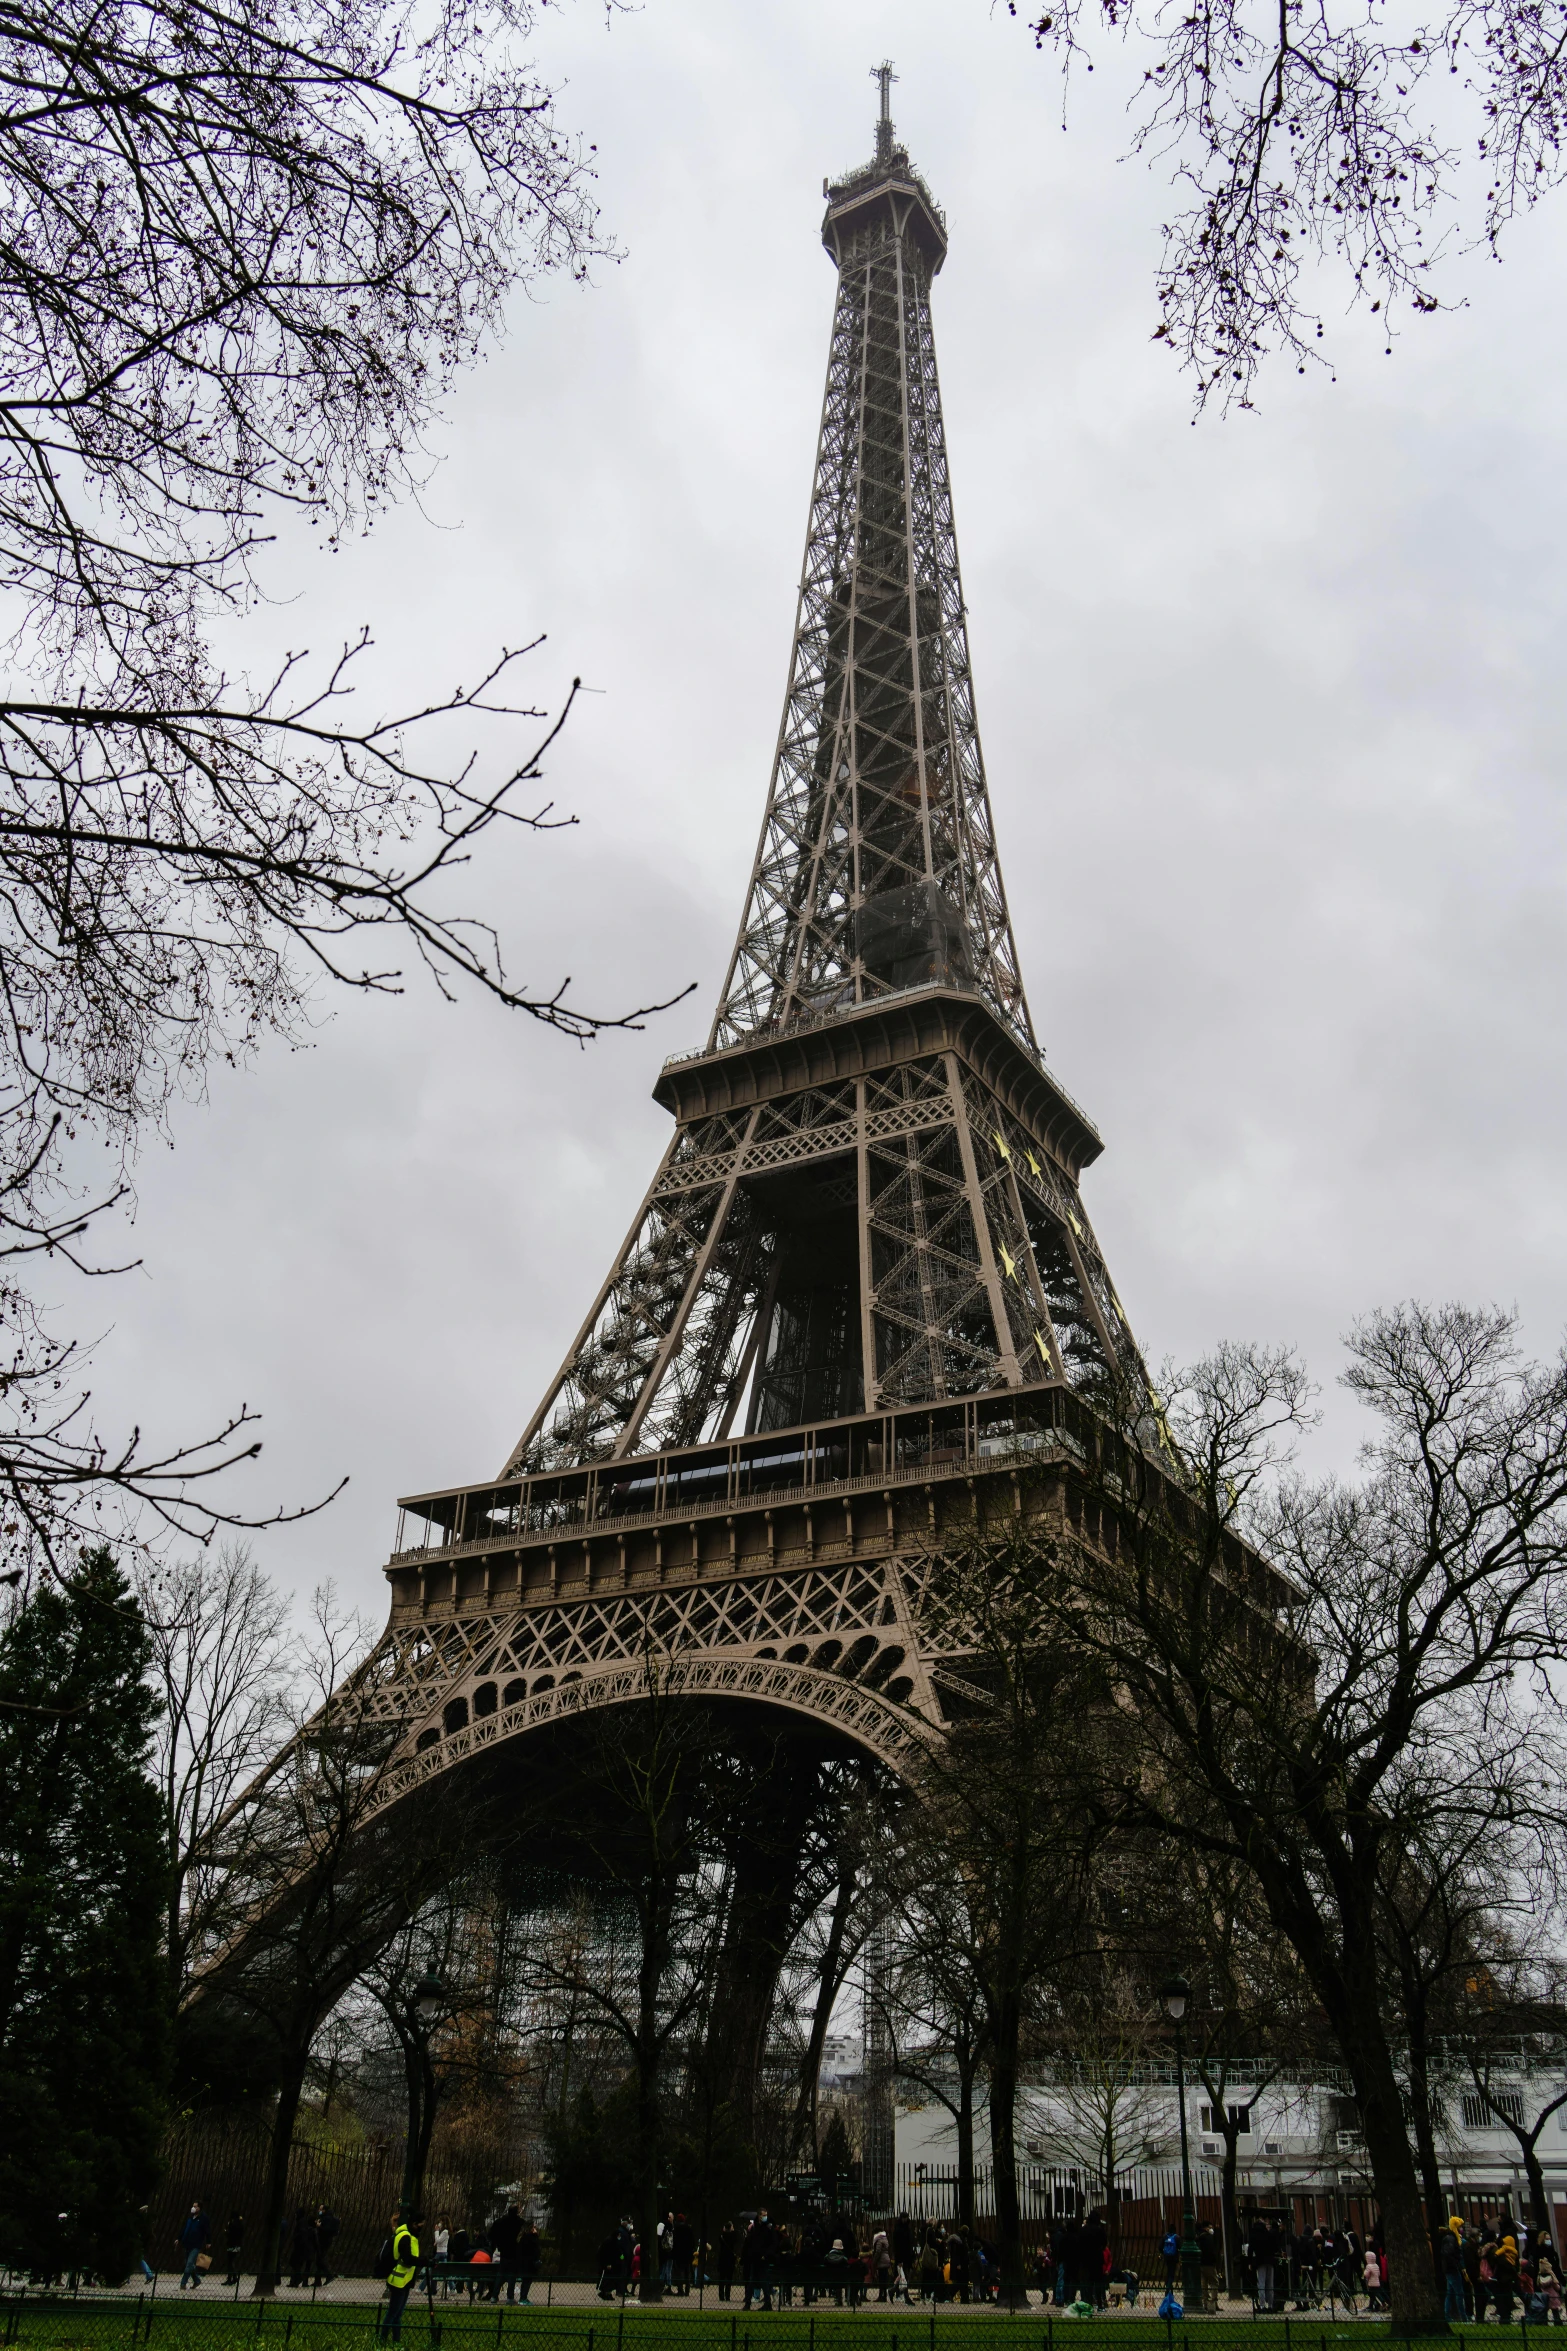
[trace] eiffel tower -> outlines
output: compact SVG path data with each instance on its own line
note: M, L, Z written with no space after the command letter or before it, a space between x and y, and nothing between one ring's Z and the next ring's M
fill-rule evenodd
M827 188L823 238L838 284L786 702L745 909L707 1042L664 1063L653 1091L674 1122L662 1161L564 1362L495 1478L405 1499L390 1564L391 1618L353 1693L393 1741L373 1807L381 1812L508 1747L522 1769L531 1737L577 1714L636 1702L655 1651L671 1688L794 1740L802 1757L866 1757L907 1778L943 1725L946 1662L921 1619L924 1564L943 1528L1015 1506L1024 1473L1064 1514L1094 1392L1141 1369L1078 1188L1102 1141L1045 1064L1027 1006L997 852L976 716L931 318L931 287L947 255L946 221L895 133L884 65L873 160ZM774 1848L752 1871L750 2064L759 2059L789 1886Z
M629 1232L562 1365L495 1480L405 1499L390 1565L391 1615L374 1676L411 1728L385 1779L387 1799L568 1709L625 1698L650 1640L677 1662L685 1686L801 1715L901 1770L942 1712L939 1668L922 1642L910 1558L977 1489L1077 1446L1071 1400L1137 1368L1136 1349L1078 1190L1101 1137L1045 1065L1025 998L997 852L976 716L931 318L931 286L947 255L946 221L893 129L885 66L873 161L826 188L823 241L838 274L826 386L785 706L745 910L706 1044L666 1061L653 1088L675 1129Z

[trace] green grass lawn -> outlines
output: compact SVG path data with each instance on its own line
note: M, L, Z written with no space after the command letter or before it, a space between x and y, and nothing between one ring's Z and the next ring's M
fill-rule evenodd
M404 2319L403 2340L409 2351L520 2351L525 2335L554 2351L678 2351L780 2351L965 2351L977 2327L996 2351L1068 2351L1069 2339L1089 2328L1111 2333L1118 2351L1200 2351L1201 2338L1216 2331L1238 2351L1326 2351L1388 2332L1385 2320L1215 2319L1168 2326L1147 2313L1076 2321L1036 2309L1025 2315L982 2309L931 2312L912 2309L742 2311L736 2306L709 2308L520 2307L481 2311L435 2307L415 2301ZM26 2296L0 2299L0 2344L35 2351L369 2351L379 2314L376 2304L301 2305L153 2302L91 2303ZM1456 2351L1503 2351L1504 2329L1488 2326L1454 2333Z

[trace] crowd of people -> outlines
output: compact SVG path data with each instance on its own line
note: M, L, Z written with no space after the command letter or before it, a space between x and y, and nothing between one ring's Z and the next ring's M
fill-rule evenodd
M997 2299L1001 2283L996 2247L980 2230L907 2214L858 2230L848 2214L811 2213L796 2227L762 2209L727 2221L707 2240L683 2213L670 2210L658 2224L651 2256L663 2294L678 2298L710 2286L726 2304L739 2292L745 2310L818 2301L982 2302ZM1336 2306L1373 2313L1388 2309L1388 2262L1379 2226L1365 2241L1352 2225L1287 2227L1282 2217L1252 2215L1240 2248L1243 2289L1264 2315ZM411 2289L476 2301L528 2303L544 2252L537 2226L512 2201L483 2229L451 2228L443 2218L426 2230L398 2215L384 2250L383 2274L403 2273L397 2312ZM1439 2247L1449 2320L1563 2324L1567 2291L1551 2235L1503 2218L1488 2228L1452 2217ZM1116 2261L1103 2207L1053 2221L1033 2254L1033 2283L1042 2304L1084 2313L1136 2298L1148 2281ZM327 2285L339 2220L325 2204L299 2207L283 2230L281 2270L295 2289ZM599 2245L597 2291L606 2300L639 2295L646 2272L643 2240L628 2216ZM195 2202L179 2233L182 2288L195 2289L214 2266L212 2225ZM1219 2231L1205 2222L1195 2233L1202 2309L1219 2309L1223 2256ZM236 2209L221 2234L229 2287L238 2284L246 2222ZM1174 2229L1163 2239L1164 2293L1172 2299L1182 2286L1184 2243Z
M1455 2216L1449 2221L1447 2240L1443 2248L1447 2317L1482 2322L1493 2307L1499 2324L1510 2324L1515 2307L1524 2321L1563 2325L1564 2295L1562 2266L1548 2230L1532 2233L1522 2223L1515 2228L1505 2220L1486 2231Z
M764 2210L724 2224L716 2238L704 2242L684 2214L671 2211L659 2225L653 2256L663 2293L680 2298L707 2284L724 2303L739 2295L746 2310L817 2301L983 2302L998 2298L1001 2282L996 2247L982 2232L945 2221L916 2220L906 2213L858 2232L848 2216L817 2214L793 2229ZM1365 2238L1352 2226L1312 2225L1290 2230L1281 2219L1254 2216L1240 2245L1240 2289L1262 2313L1304 2312L1330 2306L1375 2314L1389 2309L1388 2261L1379 2225ZM1504 2221L1487 2230L1454 2217L1442 2242L1449 2319L1564 2324L1564 2278L1550 2235ZM1116 2260L1103 2207L1053 2221L1032 2256L1033 2286L1041 2304L1085 2314L1118 2302L1135 2304L1143 2290L1160 2286ZM598 2292L606 2299L637 2295L643 2279L643 2247L629 2217L599 2248ZM1224 2275L1223 2243L1218 2227L1204 2222L1195 2232L1202 2310L1218 2312ZM1172 2297L1182 2289L1183 2244L1173 2229L1162 2242L1163 2292Z
M341 2221L324 2201L315 2207L301 2203L291 2217L285 2217L280 2234L279 2269L293 2288L325 2287L335 2274L329 2264ZM194 2201L177 2237L182 2260L180 2288L195 2290L215 2265L211 2224L199 2201ZM246 2232L245 2215L237 2208L230 2212L221 2240L227 2268L222 2283L231 2288L239 2284ZM140 2265L149 2280L154 2273L144 2254Z
M435 2265L430 2283L446 2298L465 2295L469 2301L528 2301L542 2264L542 2242L537 2227L513 2201L485 2228L471 2232L461 2226L452 2230L445 2219L438 2219L429 2235L427 2253Z
M1247 2283L1258 2311L1306 2310L1341 2305L1353 2312L1363 2299L1371 2312L1388 2308L1386 2255L1379 2226L1366 2242L1354 2227L1310 2226L1291 2232L1282 2222L1264 2215L1252 2218L1242 2249Z
M980 2233L945 2222L914 2221L905 2211L885 2225L858 2230L847 2214L811 2213L797 2227L763 2210L724 2222L715 2237L703 2240L686 2215L671 2210L658 2225L653 2255L662 2292L678 2298L710 2285L721 2303L740 2296L745 2310L828 2300L841 2304L870 2298L966 2302L994 2298L1000 2282L995 2247ZM598 2258L598 2292L605 2300L639 2294L644 2274L644 2247L629 2216L601 2242Z
M1563 2324L1564 2295L1561 2266L1549 2230L1534 2232L1505 2218L1486 2228L1455 2215L1449 2219L1439 2248L1447 2319L1461 2323L1483 2323L1491 2315L1504 2326L1517 2315L1531 2323ZM1289 2233L1281 2223L1264 2218L1253 2221L1244 2246L1249 2282L1259 2311L1302 2311L1340 2304L1353 2311L1363 2299L1369 2312L1385 2311L1389 2306L1387 2257L1379 2226L1365 2243L1353 2227L1316 2227Z

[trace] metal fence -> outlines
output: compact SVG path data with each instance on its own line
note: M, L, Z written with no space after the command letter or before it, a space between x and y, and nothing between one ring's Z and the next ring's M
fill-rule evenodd
M455 2316L414 2304L405 2317L402 2340L408 2351L502 2351L521 2334L556 2351L646 2351L669 2342L672 2323L691 2351L838 2351L852 2335L857 2351L959 2351L965 2332L979 2326L998 2351L1066 2351L1055 2336L1071 2337L1085 2323L1037 2309L1025 2314L998 2310L744 2313L684 2313L674 2322L667 2312L546 2313L513 2309ZM373 2304L310 2310L263 2302L229 2313L209 2306L199 2314L163 2297L96 2305L38 2297L0 2298L0 2345L24 2351L200 2351L204 2340L224 2351L370 2351L379 2314ZM1296 2318L1207 2320L1194 2326L1142 2316L1103 2321L1126 2351L1200 2351L1204 2328L1219 2327L1236 2351L1324 2351L1345 2339L1338 2329ZM1519 2351L1529 2351L1525 2329L1486 2326L1476 2351L1501 2351L1501 2336L1520 2333ZM1457 2328L1449 2339L1457 2351L1468 2351L1466 2331Z
M193 2201L199 2201L211 2225L214 2265L224 2261L230 2214L243 2215L242 2267L253 2270L258 2259L271 2137L268 2123L199 2116L172 2132L166 2144L163 2184L149 2209L148 2256L157 2270L173 2266L178 2233ZM284 2217L290 2220L301 2206L313 2213L325 2203L341 2224L328 2258L334 2273L369 2276L402 2192L403 2152L400 2142L295 2140L290 2159ZM427 2215L473 2225L476 2203L492 2204L496 2182L506 2179L509 2148L477 2149L474 2162L461 2173L434 2163L426 2173L424 2204Z
M1182 2183L1179 2166L1139 2166L1118 2177L1114 2205L1106 2207L1117 2266L1133 2270L1141 2279L1163 2275L1161 2245L1167 2232L1181 2223ZM1082 2168L1023 2164L1017 2171L1023 2242L1031 2251L1041 2246L1050 2230L1066 2219L1103 2204L1102 2184L1098 2176ZM896 2167L893 2210L906 2211L917 2225L931 2220L956 2222L958 2214L958 2178L955 2165L905 2164ZM1223 2236L1220 2173L1208 2165L1197 2165L1191 2170L1198 2224L1210 2223ZM982 2234L992 2234L995 2223L993 2166L975 2165L974 2184L975 2221Z

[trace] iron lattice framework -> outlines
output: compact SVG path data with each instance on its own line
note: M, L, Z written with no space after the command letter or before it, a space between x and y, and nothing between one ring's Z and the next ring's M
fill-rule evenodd
M839 271L827 384L785 712L747 904L707 1047L665 1067L657 1089L678 1127L623 1248L555 1381L506 1465L506 1474L653 1451L821 1417L1060 1379L1081 1386L1134 1359L1127 1327L1082 1206L1077 1176L1102 1147L1093 1129L1045 1072L1030 1023L1000 874L975 712L930 312L931 282L946 253L945 223L887 119L885 79L875 161L829 189L823 240Z

